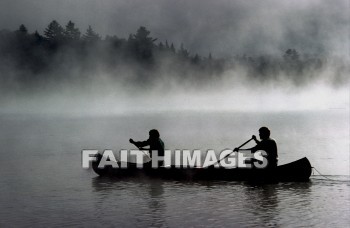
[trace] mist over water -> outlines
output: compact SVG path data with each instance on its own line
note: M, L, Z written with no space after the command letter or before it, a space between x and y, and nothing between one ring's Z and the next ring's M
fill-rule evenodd
M350 82L349 29L350 21L348 0L296 0L290 1L268 0L39 0L32 1L0 0L0 157L0 226L39 227L55 226L168 227L230 227L344 227L349 225L349 187ZM158 129L167 150L199 149L203 153L210 149L218 153L224 149L233 149L254 136L263 125L269 127L278 146L279 166L305 157L325 176L312 176L310 182L269 184L258 186L243 182L206 182L166 181L150 178L132 180L97 177L95 172L81 168L81 153L82 149L112 150L116 153L123 149L135 149L128 139L147 140L149 129ZM255 143L251 142L246 147L253 147Z
M82 115L117 114L138 112L195 111L242 111L257 112L305 110L349 109L349 43L348 30L350 19L348 14L349 4L347 0L337 0L334 4L324 0L300 1L289 2L272 0L266 1L191 1L116 1L104 0L97 3L93 1L36 1L35 3L10 1L5 0L0 3L1 50L4 50L0 58L0 95L1 113L23 112L28 113L49 113ZM63 25L70 20L76 23L74 32L82 29L77 39L63 42L44 35L48 25L53 18ZM130 57L135 51L132 46L133 39L128 38L141 25L151 30L149 37L141 35L141 46L148 43L152 55L138 55ZM88 42L83 30L92 24L98 43ZM22 22L28 27L14 31L14 37L8 30L16 30ZM17 47L10 42L17 39L21 41ZM169 43L169 52L164 51L165 42ZM170 49L170 44L174 44L174 49Z
M124 85L116 82L107 77L105 80L88 84L85 88L67 83L56 87L46 85L34 92L5 92L0 100L2 105L1 113L43 113L77 115L103 115L162 112L209 111L219 112L223 111L238 112L258 112L309 111L338 109L349 112L349 91L348 84L336 86L330 86L326 80L315 80L311 83L301 86L295 86L288 82L277 82L261 83L251 80L245 80L230 78L212 82L208 84L199 86L192 86L175 82L161 81L149 88L137 87L130 85Z

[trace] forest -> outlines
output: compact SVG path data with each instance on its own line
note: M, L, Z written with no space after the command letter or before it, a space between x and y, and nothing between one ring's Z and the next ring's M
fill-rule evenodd
M167 40L161 41L154 37L148 29L142 26L133 34L126 38L108 35L102 38L90 25L84 33L70 20L64 27L54 20L47 25L42 35L37 31L30 33L23 23L16 31L0 30L0 83L9 84L15 81L18 87L35 87L38 83L57 82L83 83L89 81L93 76L96 81L101 73L109 73L116 80L120 79L134 85L141 85L146 87L153 84L159 80L174 80L180 83L192 83L198 85L218 80L228 71L243 70L248 77L262 82L286 79L297 85L315 79L330 64L336 64L336 76L342 79L347 71L346 64L340 61L332 61L324 56L299 52L291 47L283 51L278 56L241 54L232 53L232 57L215 57L210 52L206 57L186 50L185 44L175 44Z

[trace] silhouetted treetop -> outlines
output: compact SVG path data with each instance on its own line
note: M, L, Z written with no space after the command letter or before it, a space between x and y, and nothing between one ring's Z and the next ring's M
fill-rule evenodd
M136 41L143 42L147 42L151 44L157 40L158 39L155 39L149 36L150 35L150 31L149 31L143 26L141 26L137 31L135 35L133 35L133 37Z
M50 41L58 41L62 40L63 36L64 30L59 23L55 20L53 20L48 26L45 30L44 33L45 38Z
M68 40L74 40L76 41L80 39L80 36L81 34L78 28L76 28L74 23L71 21L69 21L66 26L64 33L65 38Z
M148 59L152 58L153 54L153 48L155 47L154 42L158 39L148 36L150 35L150 31L148 31L145 27L141 26L137 31L135 35L131 35L128 40L129 44L130 51L134 52L134 54L137 58L142 59Z
M28 34L28 31L26 27L22 24L21 24L18 31L22 34Z
M101 40L101 38L99 34L94 31L90 25L89 25L88 29L87 29L85 34L83 36L83 40L84 40L88 42L95 42Z

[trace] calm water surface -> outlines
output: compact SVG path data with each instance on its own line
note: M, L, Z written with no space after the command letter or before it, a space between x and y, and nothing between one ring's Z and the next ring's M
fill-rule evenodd
M348 227L350 223L349 143L349 112L333 110L324 112L270 113L261 114L253 113L187 113L119 116L111 117L71 117L20 115L0 115L0 146L1 150L0 171L0 227L26 227L69 226L92 227L100 226L137 227L176 227L180 226L199 227L252 227L293 227L298 226L329 227ZM130 137L139 140L148 137L148 129L159 128L167 149L212 149L219 150L235 147L248 139L262 125L270 126L274 138L278 141L280 160L280 165L307 156L313 165L330 179L314 175L309 183L285 183L255 186L244 182L180 182L149 179L129 179L121 180L97 177L92 170L81 169L81 149L111 149L115 151L132 148L128 141Z

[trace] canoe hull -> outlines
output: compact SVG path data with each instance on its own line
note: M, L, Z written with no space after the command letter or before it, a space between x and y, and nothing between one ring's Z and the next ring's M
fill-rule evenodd
M145 164L143 168L137 168L136 166L130 165L126 168L118 168L106 167L102 169L98 168L100 157L98 157L97 161L92 163L93 170L100 176L111 176L119 178L132 177L147 177L178 180L186 180L190 181L197 180L213 180L236 181L255 181L292 182L301 182L308 181L311 175L312 169L311 165L308 159L305 157L296 161L283 165L279 166L274 170L234 168L233 169L219 168L182 168L170 167L166 168L162 167L157 169L152 169L150 164Z

